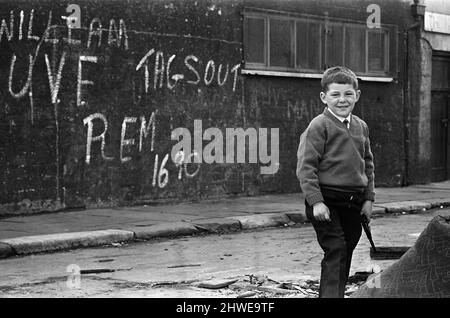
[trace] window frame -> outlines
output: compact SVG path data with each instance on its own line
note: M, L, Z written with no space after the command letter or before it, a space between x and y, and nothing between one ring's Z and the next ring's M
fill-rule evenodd
M267 69L275 71L279 70L282 71L289 71L293 69L292 67L271 66L270 63L270 47L271 19L275 20L288 21L291 34L291 41L290 54L289 58L290 60L290 64L295 66L295 56L293 51L293 47L294 49L296 44L295 41L295 28L294 21L291 19L287 17L281 16L270 16L267 20L267 37L265 37L269 40L267 43L268 48L266 52L267 56Z
M324 69L323 70L329 67L327 63L327 59L328 45L329 41L327 41L328 29L329 26L339 26L341 27L342 35L342 42L345 44L345 26L342 22L338 21L331 21L327 19L327 20L324 21L324 32L325 36L321 39L324 43L323 52L323 63L322 65ZM342 48L342 60L340 61L340 65L344 65L345 59L345 45Z
M295 58L295 70L301 70L312 73L317 72L317 70L313 68L300 68L297 62L298 60L297 55L298 51L297 44L297 29L298 22L304 22L308 23L308 29L309 27L309 23L313 24L317 24L319 27L319 34L322 34L324 31L324 24L319 21L309 19L305 18L299 18L301 19L297 19L294 21L295 29L294 27L295 38L294 36L295 45L294 49L295 53L294 60ZM322 37L321 37L318 42L319 42L319 53L318 51L319 58L318 63L319 65L319 69L322 69L324 64L324 51L323 53L324 46L324 42Z
M368 29L366 32L366 55L367 53L366 60L366 71L371 74L378 74L382 75L385 74L389 74L390 70L390 64L391 66L390 59L390 34L389 30L384 27L380 27L382 28L374 29ZM369 33L372 32L378 31L378 30L382 31L384 35L384 70L382 71L375 71L369 72Z
M243 36L244 42L243 50L244 54L243 53L244 62L245 66L251 69L265 69L267 64L268 64L267 57L268 53L267 55L268 46L266 42L264 44L264 63L248 62L245 61L245 57L246 53L245 53L248 47L248 44L246 36L247 32L247 23L245 23L245 18L262 19L264 22L264 37L265 41L266 41L268 34L267 25L267 17L266 17L259 15L255 15L249 14L245 16L243 25L244 37Z
M316 16L304 14L298 14L265 9L249 8L244 8L242 15L243 15L244 34L243 39L243 52L248 49L246 23L246 18L258 18L264 20L264 63L257 63L247 62L244 53L242 74L255 74L277 76L284 76L317 78L316 74L322 74L325 69L327 61L327 47L329 44L326 31L329 25L340 26L342 31L342 65L345 65L346 57L346 38L347 28L358 28L365 29L364 35L365 39L364 65L365 69L363 72L359 71L355 72L360 79L365 80L371 80L385 82L393 81L398 73L398 68L397 57L392 64L390 53L397 52L398 39L396 35L398 30L396 25L382 24L379 29L369 29L366 24L360 21L348 19L333 18L326 16ZM270 65L270 19L287 20L291 22L291 49L290 56L292 67L279 67ZM318 61L319 69L301 68L298 64L298 51L297 42L298 22L302 22L308 25L308 34L309 32L309 25L315 24L319 26L319 33L321 36L319 43ZM369 71L369 34L372 32L382 32L384 39L382 56L384 60L384 66L383 71ZM308 46L307 51L311 50Z

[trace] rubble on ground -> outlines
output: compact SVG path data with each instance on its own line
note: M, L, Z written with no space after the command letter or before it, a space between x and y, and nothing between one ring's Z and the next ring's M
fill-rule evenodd
M221 293L225 293L228 297L247 298L317 298L319 294L319 279L302 279L295 281L288 281L282 282L272 279L265 275L255 275L251 274L231 281L233 283L225 284L221 290ZM346 298L356 291L367 279L373 272L357 272L352 276L350 277L346 289L345 294ZM204 284L196 284L197 287L212 288Z

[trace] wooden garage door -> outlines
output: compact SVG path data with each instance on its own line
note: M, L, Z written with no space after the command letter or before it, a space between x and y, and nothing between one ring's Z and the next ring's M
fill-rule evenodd
M431 110L431 141L432 181L438 181L447 180L449 176L450 167L449 163L450 159L449 150L449 121L450 81L450 56L441 54L433 54L432 75Z

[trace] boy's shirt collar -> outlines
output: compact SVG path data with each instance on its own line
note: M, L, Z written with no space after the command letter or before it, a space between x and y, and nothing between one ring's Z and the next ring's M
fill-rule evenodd
M348 121L348 125L350 125L351 117L352 114L351 113L345 118L338 116L334 113L333 112L329 107L326 107L327 110L335 117L339 120L339 121L344 122L344 120L347 120Z

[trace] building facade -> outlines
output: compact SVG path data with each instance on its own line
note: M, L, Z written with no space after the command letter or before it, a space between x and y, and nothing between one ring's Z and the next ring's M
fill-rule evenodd
M249 195L301 191L295 174L297 148L300 135L312 118L324 110L319 98L321 73L329 66L346 65L357 73L362 94L354 112L368 123L376 167L376 186L398 186L449 179L448 119L449 7L444 1L376 0L289 0L168 1L146 0L122 1L78 1L72 4L35 0L25 2L4 1L0 9L0 96L1 104L0 163L0 209L2 214L26 213L36 211L197 200L234 195Z

